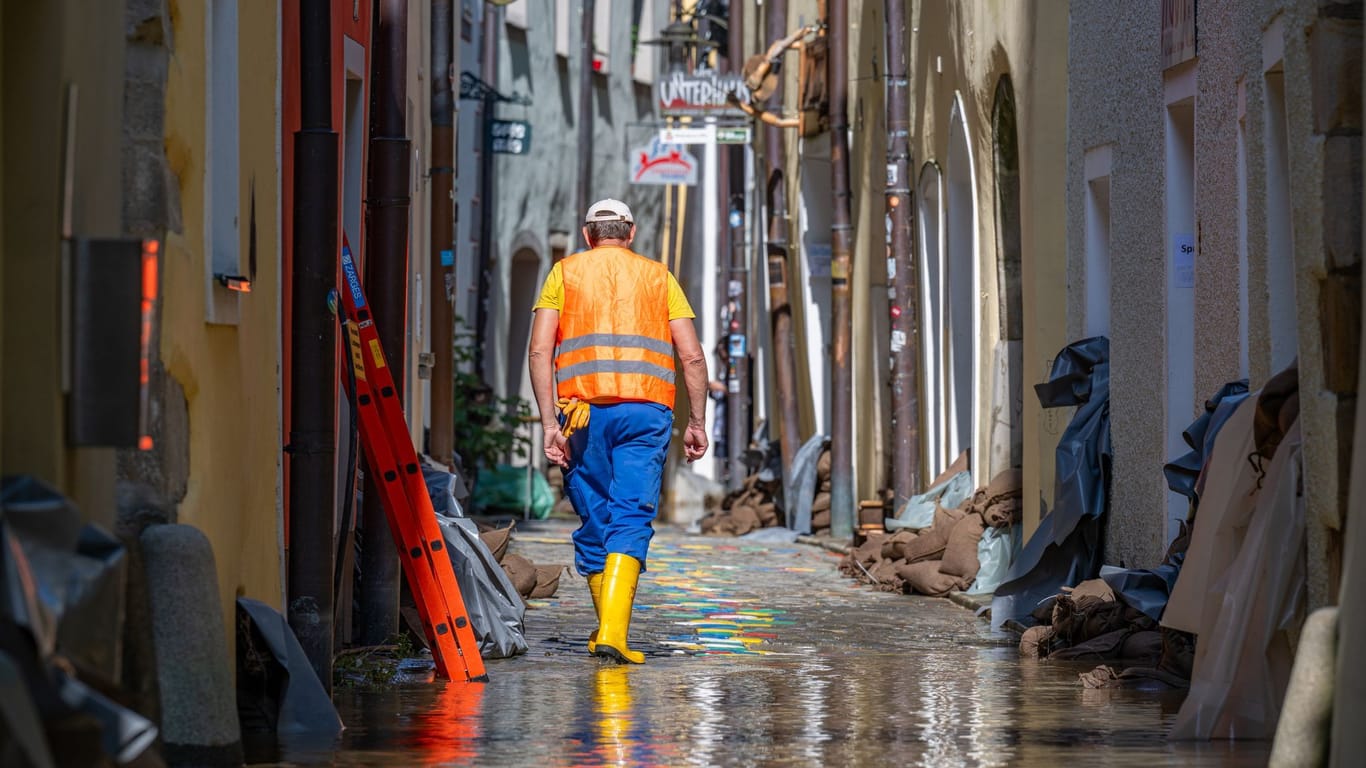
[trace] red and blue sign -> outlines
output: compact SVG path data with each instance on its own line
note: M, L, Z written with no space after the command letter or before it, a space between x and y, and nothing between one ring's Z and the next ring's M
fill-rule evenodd
M696 158L688 152L684 145L661 143L656 136L648 145L630 150L630 180L631 184L654 185L696 185L698 178L698 163Z

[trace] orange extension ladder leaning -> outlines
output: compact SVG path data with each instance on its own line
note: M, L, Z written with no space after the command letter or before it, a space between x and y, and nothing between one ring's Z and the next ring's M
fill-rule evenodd
M370 314L348 243L344 240L342 252L343 288L341 292L345 314L352 327L350 334L351 360L354 370L356 411L359 416L360 434L369 468L375 474L392 537L399 548L401 565L419 612L438 673L453 681L461 673L468 682L486 682L488 678L427 488L374 323Z

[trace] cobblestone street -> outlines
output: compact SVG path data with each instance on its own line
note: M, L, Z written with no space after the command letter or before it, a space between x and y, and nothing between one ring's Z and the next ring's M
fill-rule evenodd
M1266 744L1169 744L1164 736L1181 696L1159 688L1084 690L1076 674L1095 665L1020 661L1011 634L995 635L972 612L945 600L878 593L837 575L838 556L815 546L751 544L737 539L702 538L668 530L656 534L631 633L634 647L650 657L642 667L601 664L583 649L593 613L584 580L566 573L554 599L533 601L525 617L531 652L521 657L490 662L488 686L427 684L385 692L338 691L337 701L347 730L337 753L284 755L292 764L385 765L964 765L1262 765L1267 758ZM571 563L570 528L563 523L520 523L512 549L541 563Z

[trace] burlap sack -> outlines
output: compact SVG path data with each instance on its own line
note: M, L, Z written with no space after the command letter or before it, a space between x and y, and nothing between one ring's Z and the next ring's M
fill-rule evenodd
M734 507L729 513L731 523L729 532L734 535L742 535L762 527L757 512L750 506Z
M963 588L968 584L957 577L939 572L939 561L931 560L899 566L896 570L897 575L905 580L908 587L921 594L932 596L941 596L951 591Z
M901 546L915 539L918 534L910 529L901 529L890 535L881 538L880 557L886 559L896 559L904 557L900 552Z
M1053 634L1052 627L1045 625L1030 627L1022 634L1019 647L1020 655L1029 658L1042 658L1047 655L1050 640Z
M521 556L514 553L507 553L500 564L509 577L519 594L524 598L529 596L535 588L537 583L537 568L532 562Z
M985 523L979 514L972 513L964 516L954 527L949 537L940 566L941 572L970 581L975 578L980 567L978 556L978 548L981 537L986 527Z
M557 592L561 575L567 567L563 565L536 565L535 569L536 573L536 583L530 594L530 598L539 599L553 597Z
M956 509L947 509L937 504L933 526L929 529L923 530L913 539L896 548L895 555L911 563L940 558L946 547L954 526L965 516L966 512Z
M513 526L509 526L505 528L481 532L479 537L492 553L496 561L502 562L506 554Z
M778 525L778 517L775 504L771 502L767 503L758 504L755 508L759 521L762 527L770 527Z
M831 509L831 494L828 492L821 492L816 495L812 503L811 510L813 514L819 512Z
M831 522L831 513L829 509L819 512L813 513L811 523L813 531L830 528Z
M873 578L883 584L887 584L897 580L897 568L903 562L894 560L881 560L874 564L868 569Z

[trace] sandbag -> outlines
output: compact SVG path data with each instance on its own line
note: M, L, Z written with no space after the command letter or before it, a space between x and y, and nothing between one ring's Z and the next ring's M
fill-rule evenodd
M560 577L567 567L563 565L535 565L536 575L536 583L529 596L534 599L542 599L552 597L557 593Z
M814 530L829 529L831 524L831 513L828 509L813 514L811 518L811 528Z
M908 530L900 530L891 535L881 538L880 557L887 559L896 559L904 556L900 554L902 546L916 538L918 533Z
M900 566L896 569L897 575L905 581L908 586L918 593L930 596L941 596L955 590L962 589L966 584L965 580L949 574L940 573L938 561L924 561Z
M513 526L508 526L507 528L497 529L478 533L478 537L490 551L496 561L501 562L506 554Z
M529 596L536 587L537 574L536 567L531 561L514 553L508 553L501 562L502 569L507 573L518 593L524 598Z
M949 536L940 567L941 572L971 581L976 577L980 565L977 555L979 542L986 527L984 520L979 514L968 514L957 522Z

